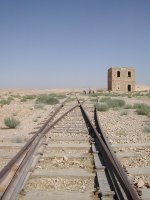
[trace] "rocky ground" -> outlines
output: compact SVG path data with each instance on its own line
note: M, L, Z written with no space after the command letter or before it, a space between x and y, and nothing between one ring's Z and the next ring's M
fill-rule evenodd
M37 125L49 114L52 108L51 106L46 106L42 109L39 109L35 108L34 100L29 100L25 102L21 102L19 98L14 98L9 105L5 105L1 107L0 108L0 142L5 142L22 143L26 142L31 136L29 133L36 130ZM4 121L5 118L9 118L7 117L13 117L18 120L20 121L20 125L15 129L9 129L9 128L5 126Z
M145 173L145 169L150 171L150 133L144 130L146 125L150 123L150 119L146 116L142 115L138 115L135 111L135 109L127 109L125 114L122 114L124 109L115 110L111 110L104 112L98 112L101 125L109 141L112 145L114 150L117 154L121 163L127 170L130 168L135 170L141 168L143 170L141 174L136 173L132 176L129 172L129 176L135 184L140 188L150 188L150 173ZM129 104L140 103L145 103L150 104L150 98L144 97L140 98L128 98L124 97L123 99ZM144 170L144 174L142 174L143 172Z

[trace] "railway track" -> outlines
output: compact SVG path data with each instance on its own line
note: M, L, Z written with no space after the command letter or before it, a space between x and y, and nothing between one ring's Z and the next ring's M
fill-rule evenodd
M99 118L103 129L106 134L108 141L110 141L112 147L128 176L131 181L132 182L133 182L137 189L138 193L140 196L142 200L149 200L150 198L150 159L149 154L150 156L150 151L149 134L143 132L143 127L148 120L145 116L144 120L141 116L136 115L135 111L131 110L130 109L129 119L128 116L124 117L120 116L120 112L118 111L112 111L103 113L99 113ZM139 125L137 125L138 121L137 119L139 116ZM126 123L126 127L122 124Z
M1 199L5 200L14 199L25 200L60 199L64 200L68 199L79 200L83 199L90 200L96 200L100 199L105 200L119 199L121 200L128 199L135 200L139 199L136 191L130 182L107 141L105 136L101 130L95 109L92 121L90 119L83 106L78 99L78 103L64 104L66 103L61 104L51 116L37 132L33 136L10 162L4 167L0 173L0 185Z

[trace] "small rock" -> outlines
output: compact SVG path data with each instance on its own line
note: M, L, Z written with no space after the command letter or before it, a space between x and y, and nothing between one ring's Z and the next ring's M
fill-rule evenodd
M56 164L60 161L56 159L55 159L53 161L52 159L52 164Z
M66 157L65 155L63 158L64 161L67 161L68 159L67 155Z
M84 184L82 187L82 189L84 189L85 191L86 188Z
M42 167L40 166L35 167L38 169L42 169Z
M141 179L140 178L137 185L140 189L141 188L144 186L144 181Z
M114 142L110 139L109 142L112 143Z
M78 161L74 160L73 163L74 164L75 164L79 165L80 163L80 161Z
M148 188L150 188L150 183L145 183L145 186Z
M81 163L79 167L81 168L84 168L84 165L82 164Z

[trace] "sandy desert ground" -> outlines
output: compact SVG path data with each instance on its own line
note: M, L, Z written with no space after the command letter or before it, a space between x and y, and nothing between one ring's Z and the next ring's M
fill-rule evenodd
M22 90L18 89L12 90L14 89L11 89L7 90L0 90L0 97L1 99L5 99L12 98L9 105L5 104L0 106L0 142L20 142L24 142L32 136L29 133L34 131L38 129L36 128L40 122L44 120L44 118L48 117L51 111L55 106L47 105L42 105L42 107L41 108L37 108L35 103L35 99L29 99L25 101L22 101L22 97L27 95L31 95L46 94L53 93L66 94L70 92L70 90L55 90L57 89L49 90L48 89L42 90ZM6 127L4 123L4 119L9 117L13 117L18 120L20 121L20 125L15 129L10 129Z

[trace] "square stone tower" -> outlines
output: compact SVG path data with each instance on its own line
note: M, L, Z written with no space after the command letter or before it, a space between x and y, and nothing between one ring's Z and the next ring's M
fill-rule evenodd
M135 89L135 68L131 67L113 67L109 69L108 70L108 90L116 92L127 92L134 91Z

